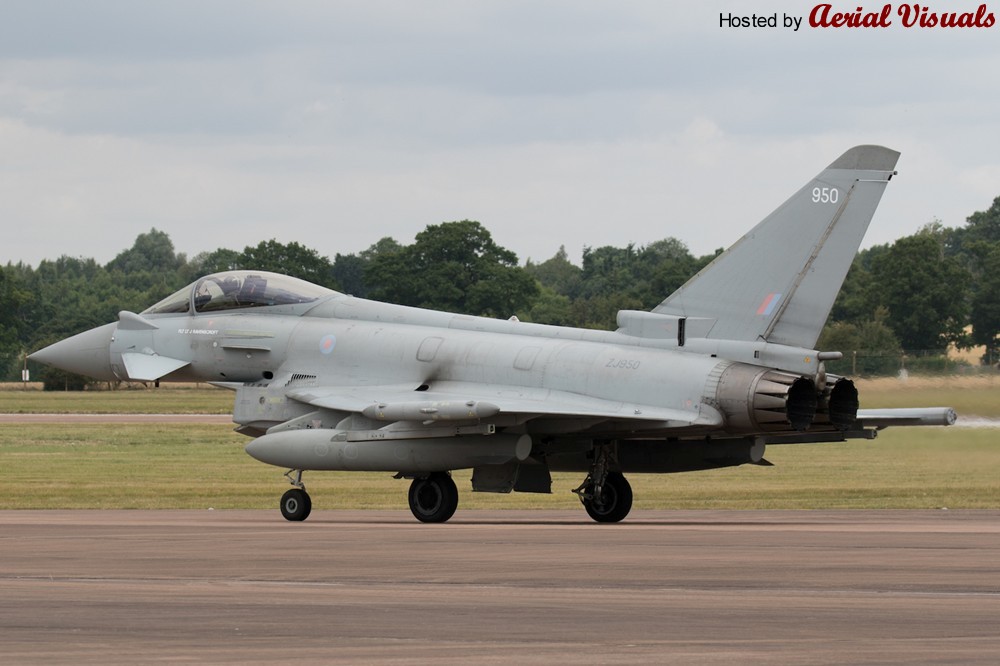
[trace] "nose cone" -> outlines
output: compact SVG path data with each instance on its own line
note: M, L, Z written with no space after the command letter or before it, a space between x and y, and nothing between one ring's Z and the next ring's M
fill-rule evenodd
M63 370L103 380L110 381L117 379L110 367L110 345L117 324L111 323L76 335L51 345L30 355L29 359Z

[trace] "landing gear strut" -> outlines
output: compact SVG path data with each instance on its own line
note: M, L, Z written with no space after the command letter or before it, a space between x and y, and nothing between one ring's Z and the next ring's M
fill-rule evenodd
M609 523L622 521L628 514L632 506L633 496L631 486L621 472L611 470L617 463L616 446L613 442L595 445L594 463L586 479L574 492L579 496L589 516L597 522Z
M285 475L295 487L285 492L280 501L280 509L283 517L290 521L304 521L309 515L311 511L311 498L305 490L305 486L301 479L302 475L302 470L289 470Z
M458 503L458 490L451 476L446 472L437 472L426 477L413 479L408 494L409 506L412 513L419 521L427 523L443 523L450 519L457 509Z

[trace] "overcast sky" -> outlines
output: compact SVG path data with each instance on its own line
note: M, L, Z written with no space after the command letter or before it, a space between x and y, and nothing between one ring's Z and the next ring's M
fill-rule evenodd
M584 246L644 244L673 235L699 255L729 244L852 145L877 142L903 154L864 245L892 241L935 219L956 227L1000 194L1000 27L972 29L814 29L805 25L814 3L768 0L611 2L607 1L179 1L170 2L5 0L0 36L0 263L82 255L105 263L153 226L170 234L177 250L192 255L222 247L239 250L264 240L298 241L327 256L361 251L386 235L408 244L427 224L476 218L521 259L547 260L564 244L575 262ZM806 17L800 30L720 27L720 14ZM981 1L928 0L934 10L976 9ZM1000 1L986 3L1000 17Z

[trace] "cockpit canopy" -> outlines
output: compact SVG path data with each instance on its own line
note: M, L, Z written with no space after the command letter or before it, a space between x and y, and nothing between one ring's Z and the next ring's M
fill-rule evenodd
M204 277L169 296L146 310L142 314L180 314L193 312L200 313L270 306L310 303L338 293L300 279L268 272L240 270L214 274Z

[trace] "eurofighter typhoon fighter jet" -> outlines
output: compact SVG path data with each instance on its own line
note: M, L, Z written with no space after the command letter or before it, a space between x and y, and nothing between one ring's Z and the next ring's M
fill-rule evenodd
M287 520L304 520L312 510L302 472L323 470L382 471L410 480L408 499L413 515L422 522L446 522L458 507L459 495L450 471L471 468L473 491L551 493L551 471L578 471L584 480L575 490L592 520L619 522L630 512L633 495L625 473L670 473L765 462L766 445L869 439L889 425L951 425L956 417L950 408L861 410L853 381L826 373L823 361L841 358L841 353L814 347L900 154L880 146L859 146L849 150L651 312L620 310L617 331L587 330L460 315L358 299L287 276L247 269L206 276L139 314L121 311L118 321L71 337L32 354L33 360L103 380L206 381L234 390L236 431L254 438L245 448L250 457L285 469L292 486L279 501Z

